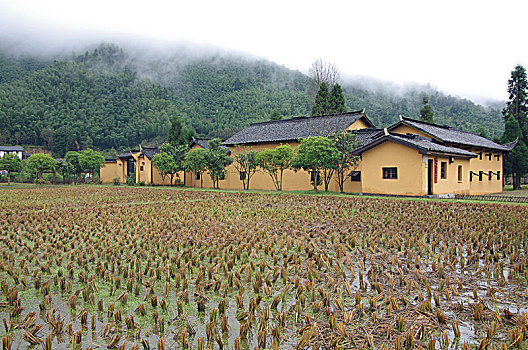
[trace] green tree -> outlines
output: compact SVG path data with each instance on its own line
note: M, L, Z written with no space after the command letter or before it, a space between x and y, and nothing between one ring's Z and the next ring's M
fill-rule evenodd
M327 114L330 108L329 103L330 94L329 92L327 83L323 81L320 85L317 93L315 97L315 102L313 106L312 105L311 116L315 116Z
M348 176L349 171L355 169L359 163L359 157L354 155L353 152L356 147L356 136L352 133L347 132L336 135L331 138L333 142L338 151L337 164L335 171L336 176L335 180L337 181L341 194L344 192L344 183Z
M80 152L79 160L79 164L83 171L90 171L93 180L96 171L99 176L99 169L105 165L105 160L101 153L98 152L91 149L87 149Z
M60 158L64 157L67 152L71 149L71 146L74 140L74 136L70 127L66 126L61 126L53 133L52 138L53 141L52 146L52 151L53 155Z
M295 155L293 148L289 145L281 145L273 149L265 149L259 152L256 159L260 168L264 170L272 179L275 186L278 191L282 191L283 175L284 170L289 169L292 165Z
M10 183L11 173L14 172L18 172L22 169L23 165L21 160L20 159L16 154L11 154L7 153L1 158L0 159L0 170L4 170L7 171L8 179L8 186Z
M271 114L270 119L272 121L281 120L283 117L281 113L278 110L274 109Z
M167 142L159 147L160 153L165 153L169 155L173 160L165 165L167 165L166 171L167 170L170 177L170 184L173 185L173 181L174 177L179 178L179 172L184 171L184 159L186 154L188 150L188 145L184 144L174 145Z
M422 101L423 106L421 110L420 111L420 120L427 122L434 123L434 113L432 108L429 104L429 97L426 95L424 95Z
M332 89L330 94L329 101L329 109L328 113L345 113L347 110L345 103L345 99L343 93L342 87L338 84L335 84Z
M28 168L34 171L38 171L38 179L42 182L42 173L45 171L54 171L56 164L55 160L48 154L37 153L32 155L27 159L26 164Z
M182 121L178 116L174 115L171 119L171 126L168 133L167 139L167 143L168 143L174 146L185 145L187 146L193 134L186 128L182 125Z
M80 157L81 159L81 153L80 153L76 151L68 151L65 156L66 162L70 164L73 168L73 173L77 176L73 177L75 182L80 182L81 178L81 174L84 170L81 164Z
M185 170L193 173L194 185L195 187L196 183L196 174L199 173L200 175L201 187L203 187L203 174L207 168L206 153L206 149L200 148L195 148L186 153L184 160L184 168Z
M207 169L213 182L213 188L219 188L219 180L225 179L226 171L226 167L232 163L232 158L228 156L228 152L226 148L221 143L220 139L215 138L208 141L208 147L205 154L206 156Z
M169 175L174 173L176 166L174 159L172 156L165 152L162 152L155 155L154 156L151 161L152 163L157 169L160 173L162 177L162 181L164 184L164 179ZM171 178L171 186L172 184L172 176Z
M325 191L328 191L328 186L333 175L336 169L339 158L339 152L336 146L328 137L316 136L302 139L301 144L296 148L297 154L292 165L296 169L302 169L312 173L314 190L317 191L317 187L320 180L319 177L319 172L323 171L323 180L325 188Z
M75 180L76 171L75 167L70 163L67 161L59 161L58 163L57 161L56 171L61 175L63 179L63 183L65 184L67 179L71 174Z
M528 172L528 151L527 147L528 143L528 82L525 68L521 65L517 65L511 73L511 77L508 81L508 87L509 99L503 112L505 123L505 130L502 139L504 143L518 140L516 147L508 154L504 157L504 170L506 175L512 175L514 190L521 189L520 177Z
M247 151L243 151L237 154L233 158L233 163L235 168L238 172L240 178L243 183L243 187L245 190L249 190L250 182L252 176L256 173L258 169L258 165L257 158L259 152L252 150Z

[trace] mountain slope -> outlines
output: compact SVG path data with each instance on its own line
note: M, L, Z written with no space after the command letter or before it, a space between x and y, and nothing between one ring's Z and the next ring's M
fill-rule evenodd
M216 135L216 110L219 110L219 135L225 138L252 122L267 120L275 109L285 116L309 115L309 102L307 94L309 79L306 75L268 61L226 54L189 55L185 50L162 54L130 49L125 50L113 44L103 44L92 50L52 63L53 58L20 57L15 59L6 52L0 54L0 143L36 144L51 147L53 131L62 126L68 127L81 147L94 147L100 149L135 147L139 143L159 144L166 136L171 115L176 114L199 135L209 137ZM476 105L470 101L446 95L429 87L415 87L398 94L389 92L368 90L356 84L344 82L344 90L347 106L351 110L366 109L367 116L379 127L387 126L397 120L399 114L411 117L418 117L424 92L430 96L430 103L435 111L435 121L473 132L483 129L492 137L502 134L503 123L500 111Z

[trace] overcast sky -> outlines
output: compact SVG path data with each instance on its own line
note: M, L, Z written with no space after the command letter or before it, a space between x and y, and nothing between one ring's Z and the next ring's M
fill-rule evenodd
M0 32L5 34L22 33L27 41L32 36L46 37L50 45L74 38L80 41L110 39L116 35L140 36L143 40L187 41L218 46L257 55L306 73L314 58L321 57L336 64L344 76L362 75L400 83L409 82L428 83L449 93L478 100L486 98L507 100L507 81L511 71L517 63L528 65L527 25L528 1L419 0L303 1L274 0L260 1L243 0L181 1L146 0L142 1L122 0L0 0Z

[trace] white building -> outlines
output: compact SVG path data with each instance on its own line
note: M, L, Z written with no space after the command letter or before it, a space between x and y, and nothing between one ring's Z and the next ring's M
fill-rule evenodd
M1 158L6 154L14 154L20 159L22 159L23 155L23 148L20 146L0 146L0 158Z

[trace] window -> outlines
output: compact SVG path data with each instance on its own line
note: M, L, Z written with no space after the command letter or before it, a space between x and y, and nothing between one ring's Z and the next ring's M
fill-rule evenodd
M440 175L441 179L447 179L447 162L441 162L441 164Z
M244 171L240 171L240 180L245 180L246 176L246 172Z
M488 174L488 178L490 182L492 180L493 172L494 171L489 171Z
M483 171L479 171L479 181L482 181L483 175Z
M195 177L196 180L200 180L201 174L200 172L196 172Z
M142 166L140 166L140 171L143 171L144 169L144 167Z
M461 165L459 165L458 168L458 182L462 182L463 170Z
M397 169L398 168L394 167L382 168L383 179L397 179Z
M491 161L492 159L492 153L488 153L487 155L489 160Z
M361 180L361 171L354 171L350 173L351 181L354 182L360 182Z
M479 160L482 160L482 152L477 153L479 156Z
M497 171L497 180L501 180L501 176L500 178L501 174L501 171Z

